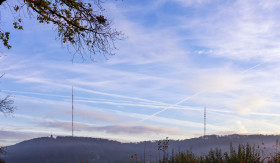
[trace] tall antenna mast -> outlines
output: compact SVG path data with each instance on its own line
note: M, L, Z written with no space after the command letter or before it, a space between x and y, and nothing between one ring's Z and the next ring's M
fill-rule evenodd
M73 86L72 87L72 138L74 136L74 132L73 127L74 129L74 122L73 124L74 118L74 104L73 106L74 102L73 104L74 97Z
M206 107L204 107L204 138L206 135Z

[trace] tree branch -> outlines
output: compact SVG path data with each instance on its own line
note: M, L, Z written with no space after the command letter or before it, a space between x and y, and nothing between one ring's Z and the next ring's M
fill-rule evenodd
M7 0L0 0L0 5L3 5L1 4Z
M18 18L15 21L14 26L18 29L22 29L22 26L17 26L21 21L20 11L21 7L26 6L28 10L27 11L31 10L37 14L37 20L41 23L47 23L45 24L53 23L53 25L57 27L58 34L58 38L60 38L62 43L68 47L72 46L76 52L81 54L87 49L90 53L90 59L92 54L100 53L104 54L113 55L112 51L116 49L114 41L122 39L122 32L117 31L111 28L111 21L105 18L102 13L103 9L101 5L101 0L93 0L94 4L98 7L92 7L92 5L83 0L24 0L20 8L18 4L13 8L16 12L12 14L18 14ZM4 45L9 48L11 48L8 43L9 37L9 33L3 33L0 40L4 41ZM0 4L2 4L6 0L0 0Z

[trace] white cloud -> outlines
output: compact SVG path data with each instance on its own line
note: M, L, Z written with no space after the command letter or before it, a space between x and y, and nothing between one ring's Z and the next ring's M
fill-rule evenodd
M169 2L174 2L179 3L179 4L184 6L185 7L192 7L196 6L197 7L202 5L209 4L211 2L215 2L215 0L157 0L156 3L158 5L163 4Z
M208 4L211 2L215 2L215 0L175 0L175 2L177 2L184 5L184 6L188 7L192 6L190 7L195 6L196 6Z
M204 69L196 71L192 78L188 80L185 86L189 87L195 91L203 91L213 93L222 93L226 92L239 90L244 89L245 85L242 85L242 78L244 77L231 70L227 70L227 68L221 69L223 68L215 68L213 69Z
M253 111L257 111L261 109L267 103L266 99L262 97L259 95L251 95L251 96L243 98L241 96L241 99L239 103L233 105L233 108L236 109L237 113L241 115L245 115Z
M203 47L206 49L205 54L228 58L235 60L256 60L266 62L272 62L279 61L279 51L280 53L279 44L279 25L277 15L279 8L279 3L275 3L275 1L266 1L266 3L261 1L243 0L239 0L228 3L223 2L207 13L205 17L198 17L189 21L181 20L187 23L185 27L192 31L192 35L185 37L189 37L199 39L198 45Z

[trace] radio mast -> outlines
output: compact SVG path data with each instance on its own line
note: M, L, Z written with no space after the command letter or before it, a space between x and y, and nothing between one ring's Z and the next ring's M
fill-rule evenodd
M206 107L204 107L204 138L206 135Z

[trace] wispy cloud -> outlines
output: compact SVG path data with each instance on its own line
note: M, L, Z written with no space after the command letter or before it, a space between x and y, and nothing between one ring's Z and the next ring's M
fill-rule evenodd
M232 1L228 3L220 1L211 10L205 17L198 17L190 22L192 23L187 22L185 29L193 31L193 35L189 37L199 39L198 45L205 48L204 54L228 58L235 60L255 60L267 62L279 62L278 52L279 52L278 44L279 40L278 34L279 34L278 30L279 25L276 14L280 6L274 1L268 1L264 2L260 1L244 0L239 0L235 1Z
M81 123L75 123L76 130L81 130L89 132L103 132L113 134L133 135L138 135L138 134L142 135L151 134L156 134L154 135L165 133L163 134L168 134L172 135L184 132L184 131L174 127L170 128L171 127L167 128L160 126L152 126L150 125L146 126L142 126L120 125L102 126L98 126ZM38 123L39 126L62 129L68 131L71 129L71 122L67 122L55 121L53 122L44 122Z

